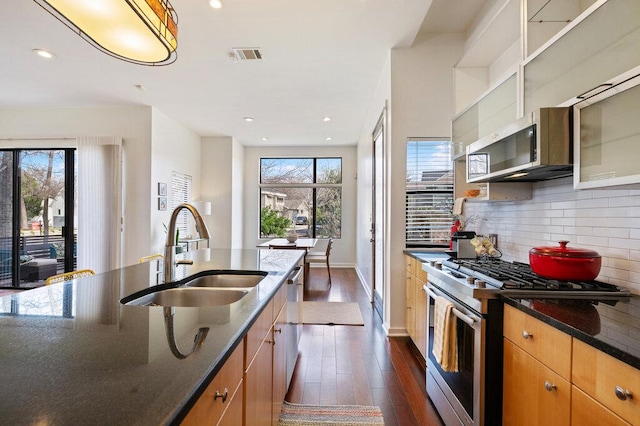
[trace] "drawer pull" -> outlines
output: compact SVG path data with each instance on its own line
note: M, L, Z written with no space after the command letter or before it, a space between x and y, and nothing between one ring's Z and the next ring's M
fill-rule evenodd
M228 395L228 390L229 389L225 388L223 393L222 394L218 391L216 391L214 396L214 400L216 400L220 398L222 399L222 403L226 402Z
M550 381L545 381L544 384L545 389L550 392L556 390L557 388L557 386L556 385L549 382Z
M617 398L623 401L634 398L633 397L633 395L631 391L623 388L619 386L616 386L615 390L615 394Z
M525 330L522 331L522 336L524 339L528 339L533 338L533 334L530 333Z

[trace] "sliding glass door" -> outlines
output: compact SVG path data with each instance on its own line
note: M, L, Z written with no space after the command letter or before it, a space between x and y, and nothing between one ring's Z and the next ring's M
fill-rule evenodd
M75 269L76 248L75 207L75 149L13 149L0 151L0 287L32 287L42 285L49 276Z

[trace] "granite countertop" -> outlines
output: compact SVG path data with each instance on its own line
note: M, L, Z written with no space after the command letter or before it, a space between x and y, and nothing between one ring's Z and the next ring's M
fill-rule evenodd
M188 359L179 359L172 354L167 339L162 307L124 306L119 299L156 283L156 261L135 265L66 283L48 286L0 298L0 423L13 425L28 424L65 425L70 424L115 425L150 425L167 424L181 419L193 404L300 259L302 252L287 250L227 250L205 249L185 253L184 257L194 259L194 265L177 266L178 278L213 269L256 270L268 272L267 276L241 300L230 305L204 308L175 308L174 327L178 348L188 353L199 327L209 327L209 333L200 349Z

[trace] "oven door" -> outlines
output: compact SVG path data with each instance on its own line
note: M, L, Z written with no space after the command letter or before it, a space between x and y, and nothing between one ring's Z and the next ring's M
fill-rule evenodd
M427 340L427 375L426 382L428 394L446 425L483 425L484 380L482 368L484 355L484 319L478 314L467 308L458 301L431 283L424 286L427 296L427 325L428 329ZM433 354L434 316L435 296L442 296L454 304L457 330L458 371L454 372L443 370L436 360Z

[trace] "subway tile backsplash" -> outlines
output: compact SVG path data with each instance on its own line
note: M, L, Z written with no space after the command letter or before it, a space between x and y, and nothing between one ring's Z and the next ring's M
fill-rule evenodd
M484 219L468 228L480 234L496 233L504 260L528 263L528 250L535 246L555 246L559 240L569 240L569 246L593 249L602 256L602 267L598 280L627 287L635 294L640 294L640 189L623 189L573 190L572 177L533 183L532 200L508 202L465 202L464 216L477 215Z

